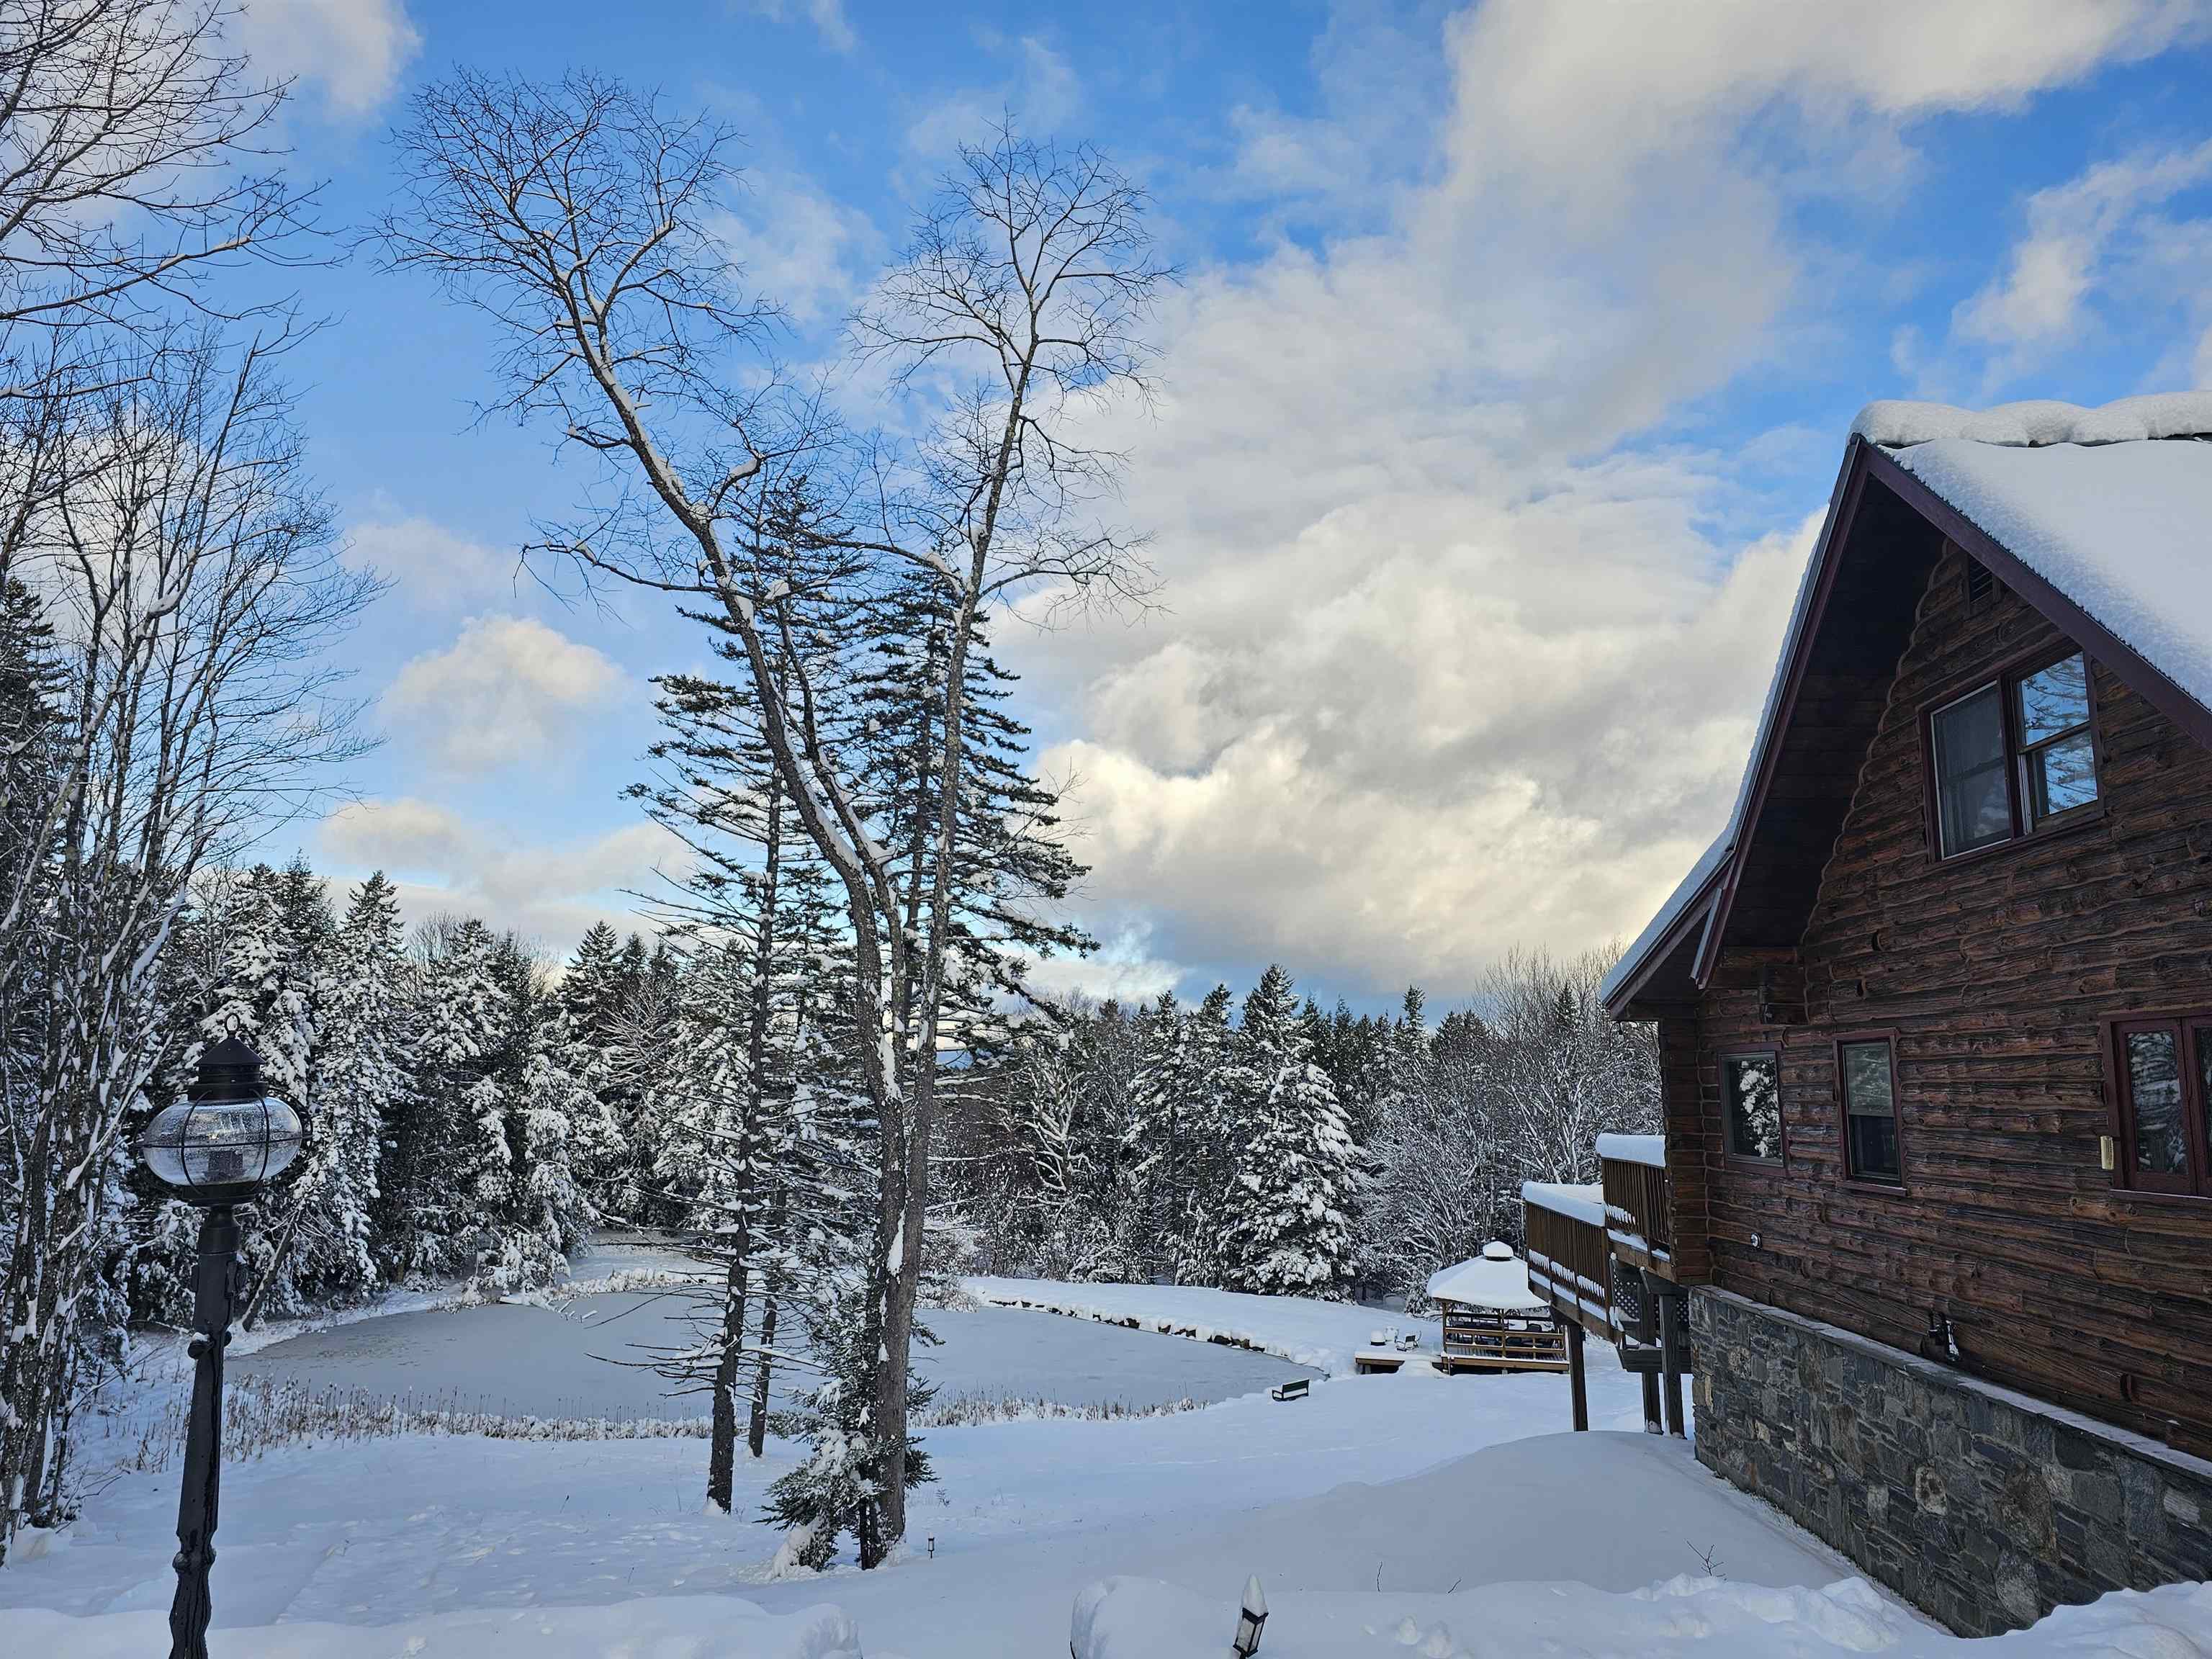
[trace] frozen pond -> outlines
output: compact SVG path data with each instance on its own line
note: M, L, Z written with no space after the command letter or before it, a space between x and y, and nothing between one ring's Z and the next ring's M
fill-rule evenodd
M702 1416L704 1395L670 1397L671 1384L642 1364L649 1349L690 1344L693 1304L647 1291L581 1296L555 1308L496 1304L381 1316L292 1338L229 1362L234 1375L273 1376L501 1414L631 1419ZM918 1370L938 1389L940 1401L962 1396L1145 1407L1190 1399L1210 1402L1254 1392L1296 1376L1318 1375L1287 1362L1244 1350L1037 1312L988 1307L975 1311L926 1310L921 1317L942 1344L915 1348ZM778 1398L805 1385L803 1374L791 1370L777 1379Z

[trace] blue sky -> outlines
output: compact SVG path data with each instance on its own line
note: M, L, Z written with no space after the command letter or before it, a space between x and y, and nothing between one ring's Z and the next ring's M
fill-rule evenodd
M1633 933L1725 814L1795 583L1855 409L1874 397L2104 399L2212 381L2212 19L2204 5L2018 0L1803 8L1733 0L1687 8L1546 5L872 6L857 0L634 6L260 0L243 33L265 67L301 77L288 131L334 235L365 223L388 195L386 131L410 89L458 64L545 76L583 64L721 115L744 133L747 188L732 203L733 253L791 315L790 355L820 358L953 146L1006 110L1035 133L1099 143L1152 188L1158 231L1188 280L1159 320L1161 409L1112 434L1131 451L1127 516L1152 534L1165 609L1139 623L1002 632L1002 653L1029 676L1041 768L1066 779L1091 877L1081 914L1109 947L1082 981L1130 994L1249 980L1276 957L1319 993L1376 1005L1413 977L1451 1003L1515 944L1579 951ZM700 662L699 642L650 603L570 609L511 568L532 521L574 501L545 432L471 418L491 388L492 341L423 283L356 259L299 275L307 307L331 321L294 360L313 456L362 561L395 584L346 652L386 744L354 774L357 805L282 835L340 877L389 866L414 909L476 908L564 948L594 915L621 913L668 849L620 796L652 734L647 676Z

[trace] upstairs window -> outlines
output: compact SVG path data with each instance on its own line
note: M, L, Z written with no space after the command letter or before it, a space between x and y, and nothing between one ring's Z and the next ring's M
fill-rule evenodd
M1772 1051L1725 1055L1722 1061L1727 1151L1734 1158L1768 1163L1781 1163L1783 1152L1778 1058Z
M2113 1025L2112 1057L2117 1063L2116 1114L2119 1153L2115 1172L2122 1185L2140 1190L2212 1195L2212 1013L2180 1018L2130 1020Z
M2000 678L1935 709L1927 719L1936 836L1941 855L1948 858L2033 834L2095 805L2099 796L2087 659L2075 652L2023 673Z

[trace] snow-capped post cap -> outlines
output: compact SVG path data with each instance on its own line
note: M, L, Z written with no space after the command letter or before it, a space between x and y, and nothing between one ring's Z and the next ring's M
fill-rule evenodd
M1481 1253L1483 1258L1492 1261L1507 1261L1514 1259L1514 1254L1510 1245L1502 1241L1494 1240L1484 1244Z
M1254 1575L1248 1578L1232 1646L1237 1659L1250 1659L1259 1648L1261 1632L1268 1616L1266 1601L1259 1578Z

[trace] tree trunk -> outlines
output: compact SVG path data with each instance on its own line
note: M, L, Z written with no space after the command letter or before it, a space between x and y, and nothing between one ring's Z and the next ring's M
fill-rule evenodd
M719 1352L713 1389L708 1499L726 1515L732 1507L736 1433L736 1391L741 1358L747 1297L746 1267L742 1253L730 1262L727 1271Z
M763 1455L767 1425L772 1365L771 1351L775 1340L778 1313L778 1276L772 1268L763 1296L759 1347L748 1427L748 1450L756 1460Z

